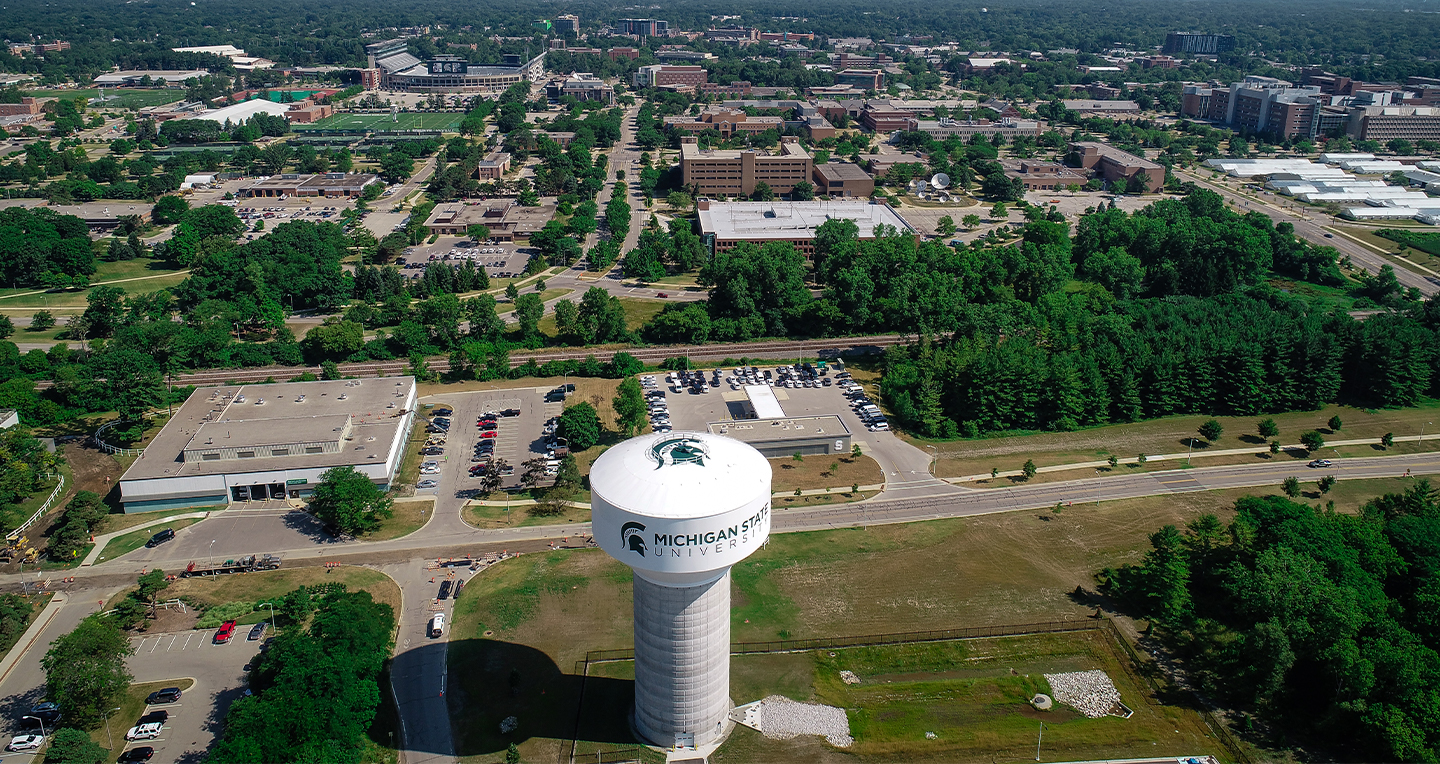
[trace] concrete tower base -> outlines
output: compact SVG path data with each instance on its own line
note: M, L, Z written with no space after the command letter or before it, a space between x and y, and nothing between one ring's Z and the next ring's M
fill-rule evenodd
M711 750L722 741L729 729L727 718L729 710L730 578L728 566L716 578L713 572L696 582L677 582L672 574L664 585L648 580L637 570L634 577L635 663L635 730L646 740L660 747Z

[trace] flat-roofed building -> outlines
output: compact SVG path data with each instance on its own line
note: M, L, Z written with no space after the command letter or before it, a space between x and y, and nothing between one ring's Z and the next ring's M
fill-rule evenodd
M1165 177L1165 168L1154 162L1099 142L1078 142L1071 145L1072 150L1077 156L1082 167L1092 171L1111 182L1127 182L1133 177L1143 172L1147 178L1147 191L1151 193L1158 192L1163 188Z
M209 76L209 71L204 69L192 70L124 70L109 72L96 76L91 83L98 87L142 87L148 78L149 86L176 88L184 88L186 80Z
M881 90L884 86L884 71L880 69L865 69L856 68L842 70L835 75L837 85L846 85L867 90Z
M19 103L0 103L0 117L18 116L27 115L37 115L41 113L40 103L34 97L21 97Z
M383 489L388 489L398 472L416 409L416 385L414 377L390 377L376 379L233 385L197 388L120 479L121 501L126 513L162 510L256 500L300 498L309 495L329 468L350 466Z
M433 233L444 235L465 235L468 227L477 224L484 225L491 230L491 238L501 241L527 240L532 235L542 229L555 215L556 207L552 202L535 207L525 207L510 199L496 199L474 204L451 202L437 205L424 226Z
M482 180L494 180L503 178L504 174L509 171L512 157L508 152L494 152L477 163L475 178Z
M941 140L953 136L968 140L971 136L978 135L989 137L1000 135L1008 139L1018 136L1035 138L1041 134L1047 123L1043 121L1006 118L998 121L980 120L956 120L947 118L936 120L914 120L910 129L925 133L936 140Z
M813 175L816 188L816 193L832 197L868 197L874 194L874 179L859 166L846 162L832 162L814 165Z
M634 60L638 58L639 54L639 49L632 47L612 47L607 52L608 56L611 61L622 59Z
M503 54L499 63L471 64L461 57L453 55L438 55L424 62L409 52L407 40L397 39L366 45L369 68L380 69L380 88L388 90L408 92L479 93L501 92L518 83L540 81L545 72L545 50L527 61L520 54Z
M1102 115L1100 116L1138 114L1141 110L1137 102L1129 100L1063 100L1062 103L1066 109L1082 115Z
M1062 189L1071 185L1082 186L1087 182L1088 176L1057 163L1029 160L1021 161L1020 170L1006 170L1005 175L1020 180L1025 190L1051 190Z
M707 82L708 75L704 67L694 66L656 64L640 67L633 76L633 84L637 87L663 87L673 85L684 85L694 87Z
M590 72L572 72L569 76L553 79L546 85L546 97L555 101L564 96L570 96L582 101L592 101L614 105L614 87Z
M761 245L775 241L788 242L809 258L814 252L813 241L816 229L828 220L843 219L854 221L858 229L858 239L872 239L883 225L902 233L917 235L915 229L888 205L858 200L743 202L717 202L701 198L698 203L701 233L713 253L726 251L743 242Z
M840 417L835 415L762 417L750 419L739 419L707 423L709 433L730 437L746 443L768 458L786 458L798 453L805 455L836 455L850 453L853 436Z
M622 35L632 35L640 37L653 36L669 36L668 21L651 19L622 19L615 25L615 31Z
M369 184L382 182L376 174L358 173L291 174L286 173L261 180L239 191L241 196L256 197L307 197L350 198L360 196Z
M732 196L748 196L754 193L758 183L765 182L774 193L789 194L797 183L810 180L813 163L812 158L793 136L784 136L781 140L778 154L770 155L751 150L701 150L693 137L682 137L681 154L682 183L703 195Z
M693 116L684 115L664 117L664 125L668 128L691 133L696 133L714 130L723 138L727 139L736 133L757 133L772 129L778 132L783 130L785 122L784 117L774 116L749 116L744 110L721 108L711 108Z

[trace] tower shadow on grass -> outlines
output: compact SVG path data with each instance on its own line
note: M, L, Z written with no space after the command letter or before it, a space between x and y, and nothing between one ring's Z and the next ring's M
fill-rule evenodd
M465 756L503 752L510 743L521 743L532 738L570 739L616 745L636 745L628 720L634 697L634 680L564 673L547 653L526 645L481 638L450 641L448 661L450 682L449 702L456 755ZM514 732L501 733L501 723L512 715L517 720Z

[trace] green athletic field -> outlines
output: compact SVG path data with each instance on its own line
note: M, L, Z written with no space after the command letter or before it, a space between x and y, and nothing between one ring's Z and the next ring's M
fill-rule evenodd
M297 124L292 127L297 131L340 130L368 130L381 131L404 130L425 130L456 131L464 115L460 113L399 113L393 120L390 114L348 114L339 114L312 124Z
M107 100L103 106L96 108L107 109L139 108L170 103L182 100L185 94L184 89L152 89L106 88L105 93ZM94 98L100 94L97 88L68 90L42 90L25 92L24 95L40 98L59 98L69 100L79 97Z

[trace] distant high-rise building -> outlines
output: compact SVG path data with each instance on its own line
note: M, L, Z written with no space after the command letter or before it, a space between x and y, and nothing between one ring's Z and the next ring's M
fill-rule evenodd
M663 20L645 19L621 19L616 25L616 31L620 34L642 36L668 36L668 22Z
M578 36L580 32L580 20L578 16L571 14L567 14L556 17L553 22L555 29L562 33L570 33Z
M1207 54L1211 55L1230 51L1235 48L1235 37L1229 35L1172 32L1167 34L1162 53L1172 55L1188 53L1193 54Z

